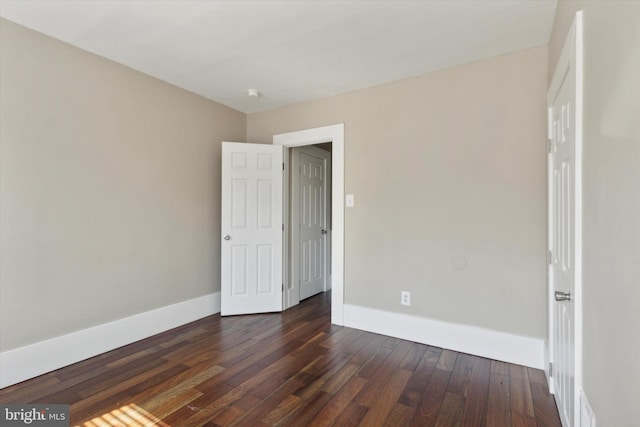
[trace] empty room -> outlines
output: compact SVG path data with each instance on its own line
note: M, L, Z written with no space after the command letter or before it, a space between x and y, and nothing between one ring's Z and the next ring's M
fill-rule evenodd
M640 0L92 0L0 0L0 426L484 426L631 427L640 425L640 18Z

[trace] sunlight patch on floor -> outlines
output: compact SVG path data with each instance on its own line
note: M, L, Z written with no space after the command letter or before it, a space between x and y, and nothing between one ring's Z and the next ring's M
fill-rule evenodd
M153 426L170 427L169 425L163 422L158 418L152 414L146 411L142 408L132 403L113 410L98 417L96 417L76 427L149 427Z

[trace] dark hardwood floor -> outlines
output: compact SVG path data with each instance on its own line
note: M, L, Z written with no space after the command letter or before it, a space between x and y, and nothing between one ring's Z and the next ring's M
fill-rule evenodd
M10 387L0 390L0 403L70 403L71 425L101 426L118 425L203 426L267 426L276 425L313 426L509 426L560 426L557 410L542 371L347 328L330 325L330 296L320 294L283 313L222 318L214 315Z

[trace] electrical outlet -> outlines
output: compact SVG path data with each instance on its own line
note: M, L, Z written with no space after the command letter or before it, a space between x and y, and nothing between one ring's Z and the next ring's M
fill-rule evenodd
M411 302L411 293L408 291L401 291L401 302L400 300L401 305L403 305L410 306Z

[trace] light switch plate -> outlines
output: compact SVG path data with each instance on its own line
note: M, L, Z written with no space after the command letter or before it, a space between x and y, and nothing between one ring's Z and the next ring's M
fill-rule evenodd
M354 207L354 195L352 194L347 194L346 197L346 207Z

